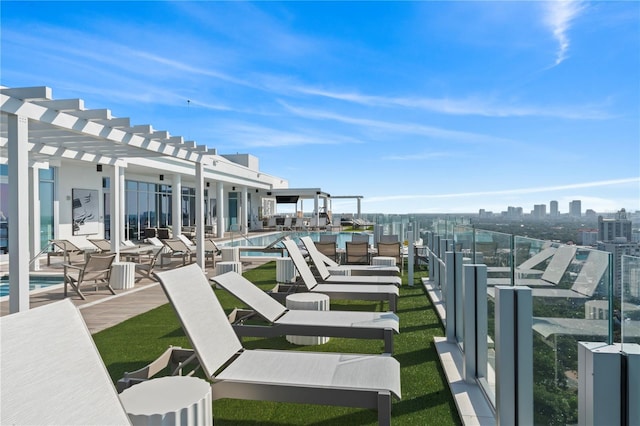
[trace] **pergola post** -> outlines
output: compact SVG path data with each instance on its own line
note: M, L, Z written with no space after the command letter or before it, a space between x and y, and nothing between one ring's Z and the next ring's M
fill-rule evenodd
M172 190L171 195L172 203L172 222L171 220L173 238L181 234L182 222L182 192L181 175L177 173L172 176Z
M205 261L204 256L204 176L203 162L195 162L195 182L196 200L195 204L196 212L196 262L203 270Z
M35 271L40 270L40 266L39 259L34 257L41 251L40 230L41 226L40 221L40 207L39 184L39 166L36 164L30 166L29 171L30 182L29 183L29 196L30 200L29 219L29 226L32 231L30 238L30 257L31 261L30 268Z
M111 242L111 252L116 254L114 261L119 262L119 257L121 238L121 234L120 229L124 229L124 224L123 219L124 215L121 192L124 185L124 171L118 164L114 164L112 169L110 178L112 183L110 194L111 212L110 216Z
M225 205L224 198L224 185L222 181L217 181L217 194L216 198L217 206L217 238L224 238L225 232L224 209Z
M8 133L8 156L11 160L8 172L9 190L8 210L9 226L9 312L12 313L29 310L29 244L30 238L29 217L20 210L29 205L28 148L28 118L9 113L7 127Z
M242 187L241 196L240 217L240 221L242 233L246 235L248 232L248 217L249 213L248 206L248 188L245 186Z

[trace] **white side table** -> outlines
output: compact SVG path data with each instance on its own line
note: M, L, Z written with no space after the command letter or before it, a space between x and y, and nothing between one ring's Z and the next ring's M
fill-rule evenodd
M237 247L222 247L220 248L221 254L221 260L224 262L230 262L228 261L238 262L240 261L239 248Z
M296 271L295 266L292 261L290 257L281 257L276 259L276 283L292 283L296 281Z
M291 294L286 297L286 308L294 310L305 310L328 311L330 308L330 300L329 296L323 294L307 292L309 293L299 293ZM286 338L290 343L300 345L315 345L327 343L329 341L329 337L319 336L305 336L287 335Z
M394 257L380 256L376 256L372 258L372 265L377 266L396 266L396 260Z
M110 284L113 289L129 289L134 287L135 279L135 263L131 262L113 262L111 267L110 278Z
M238 261L221 261L216 264L216 268L215 275L219 275L223 274L227 272L233 271L241 275L243 271L242 263Z
M128 388L119 395L121 401L133 425L175 425L186 426L213 425L211 387L209 383L199 378L180 376L169 376L146 381Z

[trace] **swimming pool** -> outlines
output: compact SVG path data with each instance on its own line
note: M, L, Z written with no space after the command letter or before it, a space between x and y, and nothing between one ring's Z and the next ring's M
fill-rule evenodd
M29 290L32 291L50 287L53 286L58 285L63 283L63 276L45 276L31 275L29 279ZM2 276L0 279L0 297L7 296L9 293L9 276Z

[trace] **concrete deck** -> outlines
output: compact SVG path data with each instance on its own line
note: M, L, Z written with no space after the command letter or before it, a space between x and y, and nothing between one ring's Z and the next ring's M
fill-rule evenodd
M146 279L144 279L135 284L134 288L126 290L115 290L117 294L113 295L103 286L94 291L90 286L82 290L87 300L83 300L69 287L68 296L79 309L91 333L93 334L115 325L167 303L168 301L159 283ZM64 299L64 290L62 284L30 294L30 307L34 308L38 306ZM269 257L260 260L254 257L249 261L242 257L244 270L251 269L273 259ZM61 263L52 263L51 267L42 269L39 273L61 274ZM0 316L9 314L9 301L0 301ZM169 266L162 268L156 267L158 271L180 266L181 262L175 262ZM209 266L204 271L211 277L214 273L214 269Z

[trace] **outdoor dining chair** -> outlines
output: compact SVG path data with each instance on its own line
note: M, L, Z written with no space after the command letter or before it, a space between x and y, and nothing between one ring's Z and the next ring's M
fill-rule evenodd
M80 266L68 264L64 264L64 297L67 298L67 286L71 286L82 299L86 299L81 290L81 286L86 285L93 284L97 290L99 284L104 285L112 294L116 294L114 290L109 283L111 266L117 254L113 253L111 254L94 254L89 256L85 264Z

